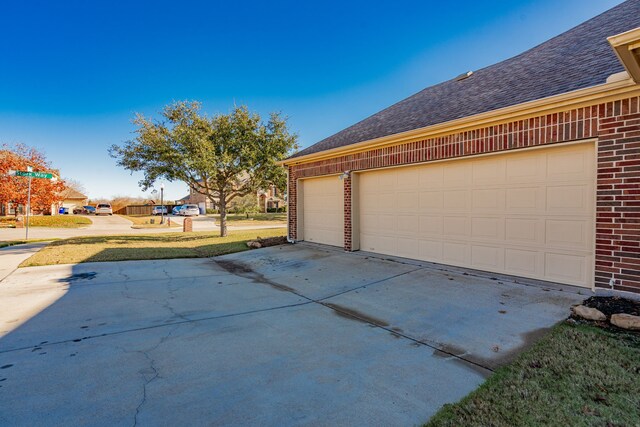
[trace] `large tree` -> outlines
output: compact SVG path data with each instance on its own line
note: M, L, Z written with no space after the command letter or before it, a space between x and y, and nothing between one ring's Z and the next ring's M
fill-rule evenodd
M58 171L53 169L43 153L34 148L22 144L10 145L5 144L0 147L0 203L10 203L26 206L28 197L28 178L7 175L10 170L20 170L25 171L30 165L35 171L51 173L58 177ZM60 195L65 188L64 182L60 180L32 179L31 188L31 209L43 212L50 211L51 205L60 201Z
M111 156L117 159L117 164L127 170L143 172L144 177L139 184L145 192L159 179L186 182L193 191L204 195L220 207L220 236L227 236L226 216L228 203L234 199L252 193L271 184L281 187L286 184L286 173L277 163L297 148L297 136L288 130L286 119L273 112L265 124L259 115L251 112L245 107L235 107L230 113L211 116L201 114L199 102L182 101L165 106L160 120L152 120L138 113L134 119L136 138L125 142L123 146L113 145L110 149Z

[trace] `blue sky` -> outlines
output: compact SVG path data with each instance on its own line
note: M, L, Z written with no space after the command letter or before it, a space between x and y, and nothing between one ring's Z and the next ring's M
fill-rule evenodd
M206 113L228 112L235 101L263 114L277 110L288 116L291 129L299 134L299 143L304 148L426 87L516 55L620 3L620 0L546 0L433 2L429 1L381 1L263 2L78 0L5 2L0 8L0 143L24 143L42 149L62 175L82 182L91 198L142 194L137 184L140 176L121 170L107 154L108 147L131 138L131 119L136 111L152 116L173 100L193 99L202 101ZM167 199L179 198L188 193L183 183L165 183Z

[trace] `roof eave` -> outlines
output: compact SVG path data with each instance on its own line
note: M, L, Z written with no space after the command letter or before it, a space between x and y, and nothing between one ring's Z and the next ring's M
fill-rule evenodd
M283 166L289 166L321 160L401 143L411 142L484 126L488 126L536 115L547 114L600 102L623 98L635 92L640 92L640 86L631 78L619 80L518 104L442 123L348 145L301 156L289 158L278 163Z
M640 27L611 37L607 39L628 73L635 83L640 83Z

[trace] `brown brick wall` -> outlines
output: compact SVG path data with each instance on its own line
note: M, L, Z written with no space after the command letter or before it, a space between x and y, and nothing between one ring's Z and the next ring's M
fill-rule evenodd
M400 165L407 165L445 159L593 138L598 138L598 158L596 240L596 286L608 287L613 273L616 280L616 289L640 292L640 98L633 98L601 104L452 134L333 158L289 167L290 237L296 239L296 183L298 179L337 173ZM345 250L351 250L351 178L345 181Z
M352 191L351 193L352 184L351 186L352 180L351 175L343 179L344 189L344 247L345 251L352 251L352 224L351 220L352 216Z
M600 106L600 127L598 136L597 202L596 225L596 268L595 279L597 287L609 287L610 280L614 277L616 289L640 293L640 98L635 98Z

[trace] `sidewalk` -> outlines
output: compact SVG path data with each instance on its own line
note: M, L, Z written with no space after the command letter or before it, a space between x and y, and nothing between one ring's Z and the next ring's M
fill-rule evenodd
M16 270L20 264L25 260L48 244L50 242L39 242L37 243L24 244L0 248L0 282Z

